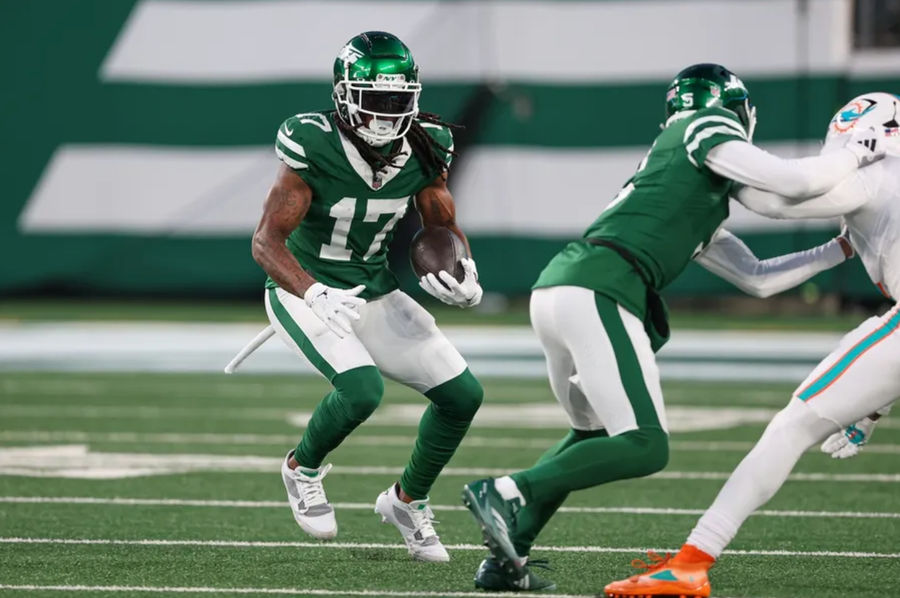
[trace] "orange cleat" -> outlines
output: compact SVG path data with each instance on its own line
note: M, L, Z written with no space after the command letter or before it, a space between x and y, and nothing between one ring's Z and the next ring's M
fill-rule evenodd
M631 565L644 571L627 579L611 583L604 588L604 595L610 598L646 598L663 596L677 598L708 598L711 591L708 579L708 571L715 561L714 557L686 543L675 557L667 553L665 557L653 552L648 552L650 563L636 558Z

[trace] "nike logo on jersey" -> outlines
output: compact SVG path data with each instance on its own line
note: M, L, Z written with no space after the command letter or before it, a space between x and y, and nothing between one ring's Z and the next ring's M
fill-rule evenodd
M293 130L288 128L289 127L285 126L285 131L288 136L292 135L293 134Z

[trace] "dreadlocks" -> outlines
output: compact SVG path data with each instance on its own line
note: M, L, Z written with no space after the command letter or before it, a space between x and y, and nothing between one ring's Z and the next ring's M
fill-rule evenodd
M463 126L442 121L439 115L421 112L413 121L406 135L413 153L418 159L425 174L429 176L436 176L450 167L444 155L458 156L457 152L443 146L425 131L419 121L442 126L452 129L459 129ZM369 164L374 174L389 167L395 166L394 161L402 152L402 138L394 141L387 153L383 155L357 135L353 126L346 122L337 114L334 119L339 129L358 151L363 159Z

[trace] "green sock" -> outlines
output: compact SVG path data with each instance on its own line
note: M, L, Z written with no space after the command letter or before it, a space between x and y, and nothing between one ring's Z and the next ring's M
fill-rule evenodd
M527 470L516 473L511 476L528 502L551 503L560 496L572 491L591 487L615 480L645 476L663 469L668 461L668 436L661 428L649 427L627 432L616 436L588 438L570 445L551 458Z
M516 528L513 537L514 545L518 554L523 557L528 555L537 536L567 498L569 492L561 492L556 496L546 502L529 502L518 512ZM567 435L544 453L537 461L535 465L539 465L552 459L574 444L587 438L607 436L605 430L591 431L584 431L570 430Z
M403 491L415 500L426 498L438 475L453 455L466 433L483 397L483 390L480 384L468 369L456 377L428 391L424 395L432 401L420 420L416 442L410 460L401 477L400 484Z
M338 447L345 437L370 416L380 402L384 389L384 381L375 366L364 366L338 374L331 380L335 388L318 404L296 449L294 456L301 466L311 468L318 468L329 452Z

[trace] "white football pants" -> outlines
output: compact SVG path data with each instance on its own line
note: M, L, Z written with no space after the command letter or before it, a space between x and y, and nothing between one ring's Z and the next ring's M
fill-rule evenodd
M756 445L734 471L711 506L696 525L687 542L717 558L734 537L748 516L768 501L780 488L804 452L833 433L894 402L900 394L900 306L896 306L883 316L870 318L845 336L834 351L820 363L794 393L788 406L775 416Z
M329 380L339 373L362 366L376 366L383 375L423 393L460 375L467 367L465 360L437 327L433 316L405 293L398 290L369 301L359 308L360 319L352 322L352 333L341 339L317 317L302 299L280 288L266 290L265 303L269 319L279 337L296 353L306 358Z
M598 295L590 289L574 286L556 286L536 289L531 293L530 318L546 357L550 385L555 396L568 415L572 428L584 431L604 429L612 436L637 429L642 425L657 425L667 432L667 426L657 363L641 320L611 299Z

